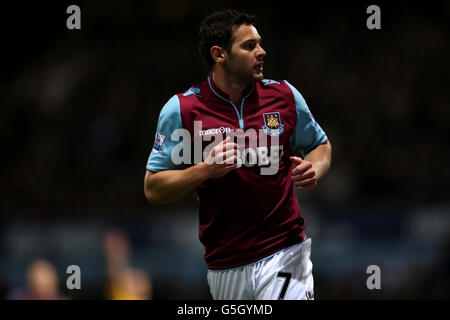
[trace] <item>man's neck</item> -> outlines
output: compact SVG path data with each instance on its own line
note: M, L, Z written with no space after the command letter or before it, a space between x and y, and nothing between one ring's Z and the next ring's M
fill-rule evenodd
M225 72L221 69L218 68L212 72L212 78L215 84L218 88L229 96L231 101L236 104L240 104L243 96L243 92L249 84L241 83L232 78Z

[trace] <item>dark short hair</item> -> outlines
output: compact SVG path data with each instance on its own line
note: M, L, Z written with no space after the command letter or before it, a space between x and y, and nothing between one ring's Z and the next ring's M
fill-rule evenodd
M233 26L239 26L243 24L252 25L256 25L256 17L252 15L235 10L229 9L221 9L223 10L213 12L202 21L199 32L199 52L206 60L209 67L212 67L215 63L211 55L210 50L212 46L219 46L224 48L228 52L230 52L233 40Z

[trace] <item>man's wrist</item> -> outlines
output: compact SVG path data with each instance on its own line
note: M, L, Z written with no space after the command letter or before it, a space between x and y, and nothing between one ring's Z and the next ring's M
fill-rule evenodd
M316 178L318 180L323 177L326 172L325 168L325 164L323 162L315 161L317 162L312 162L312 166L315 172Z
M210 178L210 164L209 166L206 162L202 162L196 165L196 166L198 173L202 181L202 182Z

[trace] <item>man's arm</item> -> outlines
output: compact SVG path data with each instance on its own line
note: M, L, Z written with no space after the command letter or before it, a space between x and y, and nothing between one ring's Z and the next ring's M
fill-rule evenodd
M297 165L292 172L292 179L299 190L308 190L314 188L317 184L317 180L324 176L328 171L331 165L332 147L328 139L327 142L318 146L312 150L306 155L304 160L298 157L292 157L289 159Z
M155 173L147 170L144 181L144 192L147 199L150 203L156 204L167 203L176 200L208 179L222 176L233 170L237 167L237 144L230 141L229 137L213 148L205 161L185 169L179 170L166 170Z
M146 198L150 203L157 204L170 202L179 198L200 184L207 179L207 171L204 163L198 164L183 170L166 170L155 173L147 170L144 181L144 190Z

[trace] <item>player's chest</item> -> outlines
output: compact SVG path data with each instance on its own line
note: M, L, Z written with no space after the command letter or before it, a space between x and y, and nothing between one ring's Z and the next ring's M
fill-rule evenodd
M274 98L262 100L252 99L242 101L238 104L228 102L211 104L200 103L194 106L186 119L185 124L194 136L198 135L203 136L221 134L225 134L236 131L253 132L260 136L279 137L281 145L287 142L293 131L296 124L296 116L295 106L288 103L283 99L278 99Z

